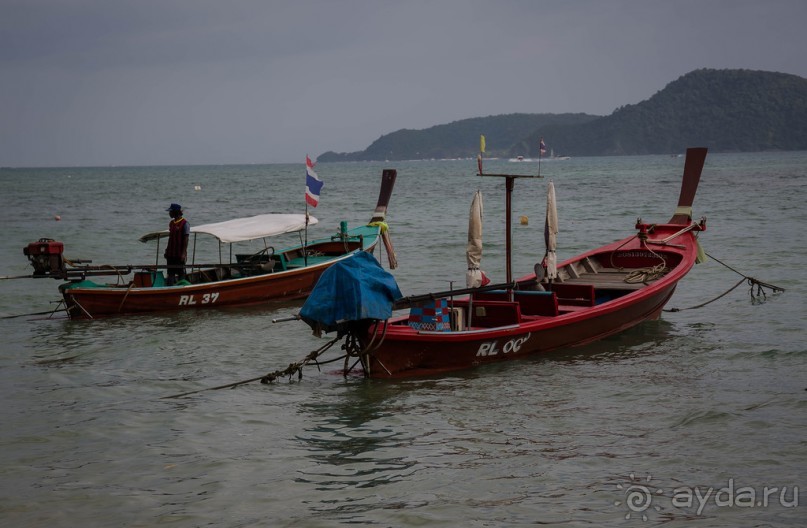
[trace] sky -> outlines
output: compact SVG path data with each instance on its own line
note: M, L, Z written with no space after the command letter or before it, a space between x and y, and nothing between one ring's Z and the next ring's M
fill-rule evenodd
M381 136L403 128L420 129L468 118L511 113L586 113L606 116L621 106L645 100L681 76L698 68L766 70L807 77L807 0L226 0L0 0L0 167L296 163L330 150L347 153L364 149Z

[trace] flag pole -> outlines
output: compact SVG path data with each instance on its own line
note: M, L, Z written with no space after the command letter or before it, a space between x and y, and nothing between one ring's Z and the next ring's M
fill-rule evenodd
M303 248L304 264L307 267L307 258L308 254L307 252L308 232L309 218L308 203L306 199L305 212L305 236Z
M304 260L305 266L308 263L307 259L308 227L310 223L309 204L313 207L318 206L319 197L322 186L322 183L313 169L314 164L306 154L306 190L305 197L306 201L305 212L305 240L303 244Z
M304 264L307 268L307 251L308 233L309 217L308 198L305 194L305 235L303 247ZM306 153L306 172L308 168L308 156ZM307 190L307 183L306 185L306 192Z

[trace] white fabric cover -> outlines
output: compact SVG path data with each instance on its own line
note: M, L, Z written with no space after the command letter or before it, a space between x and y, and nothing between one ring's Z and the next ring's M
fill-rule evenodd
M272 213L195 226L191 226L191 233L208 234L215 237L224 243L231 243L275 236L286 233L295 232L305 229L306 223L306 214L278 214ZM168 235L168 230L164 230L146 234L139 238L142 243ZM309 226L319 222L315 217L309 215Z
M545 231L546 245L547 253L546 257L547 279L553 279L557 278L556 238L558 231L558 219L556 205L555 190L553 182L551 180L548 185L547 194L546 222Z
M483 205L481 191L476 191L470 209L469 219L468 238L466 249L466 257L468 266L468 270L466 276L466 287L471 288L475 288L481 286L483 279L483 275L480 269L483 248L482 233L482 227Z

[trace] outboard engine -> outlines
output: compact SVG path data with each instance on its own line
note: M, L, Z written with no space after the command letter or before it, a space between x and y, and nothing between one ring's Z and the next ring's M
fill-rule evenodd
M41 238L37 242L33 242L23 249L24 254L27 256L34 270L34 276L41 276L56 275L62 277L65 271L65 264L63 256L63 252L64 248L63 243L47 238Z

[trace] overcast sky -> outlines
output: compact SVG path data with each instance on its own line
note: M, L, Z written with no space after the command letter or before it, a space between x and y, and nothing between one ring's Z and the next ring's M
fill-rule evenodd
M784 72L807 77L807 1L803 0L267 0L0 0L0 166L205 164L303 162L305 155L362 150L382 135L402 128L421 129L466 118L518 112L535 113L583 112L605 116L620 106L643 101L682 75L699 68L739 68Z

